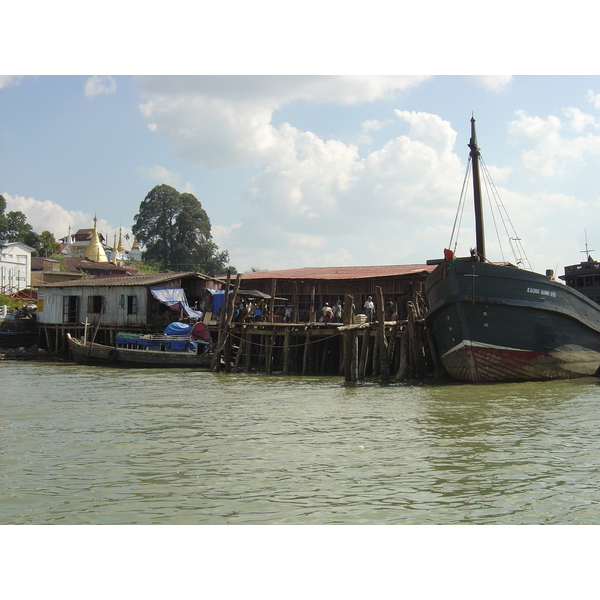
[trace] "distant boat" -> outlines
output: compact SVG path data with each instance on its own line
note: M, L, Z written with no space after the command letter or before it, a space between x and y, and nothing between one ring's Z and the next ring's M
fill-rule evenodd
M173 323L161 334L141 334L121 332L115 337L115 346L110 346L96 343L89 340L73 338L68 332L66 335L69 348L74 361L79 364L131 365L141 367L210 367L213 346L207 327L204 323L198 323L194 326L188 326L178 323Z
M575 289L557 282L551 277L520 268L508 263L491 263L486 259L479 168L480 152L477 144L474 117L471 122L470 154L474 188L476 247L467 258L457 258L451 250L444 250L444 259L427 261L437 266L424 283L429 305L425 322L433 333L442 364L453 379L474 382L494 382L558 379L595 375L600 363L600 306Z

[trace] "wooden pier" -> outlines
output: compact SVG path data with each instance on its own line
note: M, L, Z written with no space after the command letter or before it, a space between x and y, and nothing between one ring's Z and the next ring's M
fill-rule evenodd
M351 295L345 295L342 323L330 323L316 322L314 306L311 312L311 321L306 323L260 322L232 322L233 308L240 281L238 276L226 310L221 311L219 323L208 326L216 346L210 368L214 372L223 370L227 372L259 372L269 374L342 376L348 383L367 380L391 381L442 379L445 374L438 357L432 337L425 326L423 301L420 288L415 291L412 300L407 302L407 320L384 321L382 289L376 286L375 295L376 310L373 323L357 322L352 310L355 301ZM39 325L38 345L57 355L67 353L66 332L76 337L82 337L85 329L88 338L103 344L113 345L116 334L123 328L99 324ZM134 327L130 330L141 333L152 333L148 327Z
M302 375L341 375L349 382L376 379L383 381L421 380L429 378L440 379L444 376L432 338L426 330L418 302L408 302L408 319L401 321L383 321L383 299L381 288L376 288L376 315L373 323L355 323L352 311L353 296L345 295L343 323L239 323L232 322L231 317L234 291L228 312L224 311L218 327L216 347L211 366L212 371L280 373Z

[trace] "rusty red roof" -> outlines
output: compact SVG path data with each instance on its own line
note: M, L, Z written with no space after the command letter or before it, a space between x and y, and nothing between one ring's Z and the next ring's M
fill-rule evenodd
M322 279L333 280L362 279L384 277L392 277L431 273L436 265L416 264L411 265L390 265L368 266L328 267L310 267L282 270L252 272L242 274L242 281L270 279Z
M111 287L120 286L155 285L177 279L181 279L196 278L205 280L210 278L199 273L193 272L181 272L177 273L167 273L137 274L126 276L101 276L84 279L72 280L54 283L47 283L38 287L96 287L100 286Z

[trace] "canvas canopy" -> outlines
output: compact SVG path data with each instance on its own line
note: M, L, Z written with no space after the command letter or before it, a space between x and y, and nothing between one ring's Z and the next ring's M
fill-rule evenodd
M190 308L184 291L182 288L171 288L155 286L151 286L150 290L153 296L159 301L170 307L176 307L176 305L180 305L189 317L201 319L203 314Z

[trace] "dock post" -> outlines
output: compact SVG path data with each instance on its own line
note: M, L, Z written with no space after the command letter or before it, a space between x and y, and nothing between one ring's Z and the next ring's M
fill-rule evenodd
M395 379L399 381L406 379L409 369L408 365L409 361L408 336L408 331L403 331L400 336L400 357L398 370Z
M242 329L239 342L237 354L235 360L233 371L236 373L240 371L240 363L242 362L242 358L244 354L245 349L245 345L247 335L246 330L246 326L242 324Z
M380 286L376 286L376 318L377 322L376 337L379 354L379 361L381 380L384 381L388 381L390 377L388 346L385 334L384 309L382 288Z
M287 375L290 371L290 339L291 333L289 327L286 327L284 331L284 336L283 359L283 373Z
M306 333L304 347L303 361L302 370L302 375L306 375L308 371L309 363L310 346L311 330L307 328L305 331Z
M366 326L363 330L360 352L358 375L358 380L364 380L366 375L366 371L367 365L369 358L370 334L371 334L370 326Z

